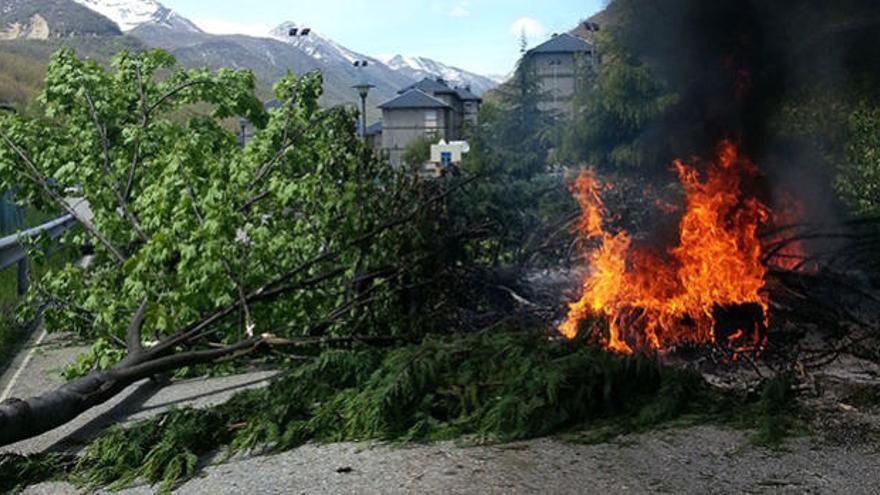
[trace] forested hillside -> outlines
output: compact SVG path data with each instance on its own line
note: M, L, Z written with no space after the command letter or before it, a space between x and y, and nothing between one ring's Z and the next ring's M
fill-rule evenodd
M43 40L14 40L0 41L0 94L0 102L4 102L23 108L34 102L34 98L43 87L43 80L48 62L54 52L63 47L72 47L84 57L93 59L107 64L114 53L124 49L133 50L143 49L143 45L135 39L125 36L111 36L109 37L79 37Z

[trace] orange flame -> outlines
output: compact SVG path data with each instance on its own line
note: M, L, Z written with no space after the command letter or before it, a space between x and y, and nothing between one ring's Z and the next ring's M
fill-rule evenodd
M741 185L743 177L757 174L757 168L740 154L730 141L719 144L717 155L702 178L695 166L678 161L673 164L685 193L685 211L679 224L677 244L663 253L634 245L630 234L625 231L610 232L604 225L606 210L600 194L605 186L589 171L582 172L573 186L573 193L582 208L582 217L577 229L582 236L599 244L587 255L591 271L584 281L580 300L570 305L568 318L559 328L560 333L571 339L578 336L583 321L605 321L608 333L599 338L606 349L628 354L645 350L667 350L679 344L716 343L716 309L745 306L758 308L761 320L749 323L747 328L732 328L728 336L718 336L728 347L737 351L761 347L763 343L762 328L767 324L768 302L764 289L766 269L761 261L762 247L756 230L769 220L769 210L757 199L743 196Z

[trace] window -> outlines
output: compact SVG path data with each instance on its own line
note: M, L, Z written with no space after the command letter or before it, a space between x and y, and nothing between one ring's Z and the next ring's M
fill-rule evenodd
M438 114L437 110L426 110L425 115L425 126L426 130L435 131L438 127Z

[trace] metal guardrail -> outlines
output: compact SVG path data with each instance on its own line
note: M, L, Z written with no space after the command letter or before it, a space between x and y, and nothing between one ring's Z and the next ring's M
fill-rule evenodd
M77 222L76 218L69 214L36 227L0 239L0 271L16 264L18 265L18 295L26 294L28 283L28 270L26 241L45 233L52 239L56 239Z

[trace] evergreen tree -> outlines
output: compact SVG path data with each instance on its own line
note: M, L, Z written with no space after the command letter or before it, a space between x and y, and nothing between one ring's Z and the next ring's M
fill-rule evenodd
M534 69L528 61L528 57L524 57L519 64L512 79L497 89L497 100L486 103L481 110L479 132L476 137L470 163L472 171L487 172L499 172L518 178L529 178L544 171L550 142L547 137L553 126L552 114L540 110L539 103L544 95Z
M581 73L578 80L589 82L576 85L574 100L575 110L569 122L564 122L560 129L562 143L559 158L569 164L584 163L601 167L639 167L647 157L642 137L649 124L661 115L677 99L636 55L627 50L610 35L604 33L596 37L599 51L603 60L594 76ZM582 66L581 71L590 70Z

